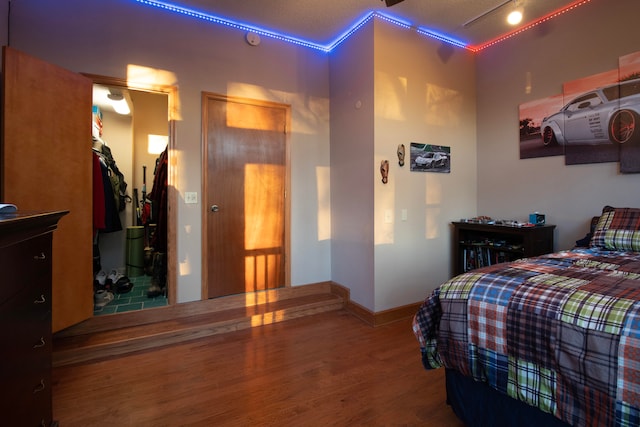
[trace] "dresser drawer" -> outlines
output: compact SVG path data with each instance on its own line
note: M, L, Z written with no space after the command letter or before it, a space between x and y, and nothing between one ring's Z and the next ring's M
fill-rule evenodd
M50 236L43 235L19 243L9 248L0 248L0 268L3 274L0 283L0 311L4 308L12 297L22 291L26 287L37 286L41 293L50 288L52 274L51 271L52 245Z
M51 365L52 340L51 329L51 322L43 324L30 323L26 325L11 325L13 333L8 333L3 327L3 331L0 335L0 340L5 343L12 343L9 345L4 345L0 351L0 359L2 362L0 365L0 377L4 379L22 376L40 369L50 369Z
M19 380L12 379L2 384L6 389L11 391L11 399L0 399L0 410L2 414L2 425L13 426L39 426L44 425L48 426L52 423L51 379L50 370L47 372L42 372L34 373Z
M9 346L2 346L0 353L3 363L0 367L0 372L5 369L3 365L17 358L31 357L35 354L47 354L51 349L51 292L44 284L33 282L22 286L9 298L0 305L0 323L2 327L0 331L0 342L13 344Z

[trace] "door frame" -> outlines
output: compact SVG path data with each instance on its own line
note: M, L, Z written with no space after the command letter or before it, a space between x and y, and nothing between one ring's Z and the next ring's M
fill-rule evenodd
M284 239L285 257L284 264L285 280L284 287L291 287L290 258L291 249L290 240L290 224L291 210L290 195L291 183L290 152L291 106L287 104L270 101L260 100L238 96L226 95L203 91L201 100L202 128L201 132L202 164L202 206L201 217L202 239L201 244L202 258L202 273L201 290L202 300L210 299L208 286L210 273L208 261L209 257L207 241L208 231L209 200L205 200L209 190L208 185L208 118L206 105L208 100L215 100L246 104L262 107L270 107L285 108L285 172L284 223Z
M92 80L94 84L109 86L116 86L133 90L168 95L168 145L167 222L167 299L169 305L177 303L177 238L176 231L177 217L176 213L177 203L177 192L175 188L177 169L175 158L175 133L178 99L177 87L168 85L152 84L129 81L125 79L109 77L95 74L80 73Z

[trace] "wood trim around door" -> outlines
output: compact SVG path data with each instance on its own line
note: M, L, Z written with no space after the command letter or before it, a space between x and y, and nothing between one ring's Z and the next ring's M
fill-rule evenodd
M209 173L208 168L208 130L207 101L212 100L240 103L257 106L284 108L286 112L285 137L285 164L284 235L285 259L284 265L285 279L284 287L291 287L291 279L290 256L291 252L290 231L291 205L290 197L291 191L291 146L290 142L291 126L291 105L270 101L258 100L249 98L212 93L203 91L201 100L202 118L202 143L202 217L201 222L202 234L202 274L201 291L203 300L209 299L208 283L210 273L208 263L209 256L207 243L205 239L209 232L207 217L209 213L209 201L204 198L209 193L208 182Z

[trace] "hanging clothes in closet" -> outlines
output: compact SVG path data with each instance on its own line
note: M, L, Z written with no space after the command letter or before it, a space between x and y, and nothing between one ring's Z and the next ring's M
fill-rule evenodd
M127 198L126 191L127 183L125 182L124 175L120 172L108 146L100 138L93 136L94 171L94 227L96 232L113 232L122 230L122 225L120 219L119 212L125 209L126 200Z
M147 291L147 297L153 298L166 293L167 287L167 229L168 203L167 196L168 174L168 146L160 155L156 162L153 184L151 192L146 195L145 205L142 221L146 226L155 223L155 231L150 235L149 244L149 248L152 252L151 271L151 283Z
M126 207L126 202L131 200L126 193L127 184L123 175L119 169L107 144L99 137L94 135L92 140L93 172L93 223L94 227L93 242L93 264L94 276L102 273L102 263L99 240L100 234L117 232L123 230L120 214Z
M156 163L152 190L147 197L151 200L151 204L153 211L153 216L156 222L156 230L151 239L150 246L159 252L167 252L167 196L168 174L168 146L160 155Z

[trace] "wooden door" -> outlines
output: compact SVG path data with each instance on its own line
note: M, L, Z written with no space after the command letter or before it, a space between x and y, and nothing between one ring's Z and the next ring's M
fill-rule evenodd
M16 204L20 210L53 211L68 210L70 214L60 220L58 228L53 237L52 328L55 332L93 316L92 229L92 176L91 131L92 81L85 77L37 59L6 46L3 50L3 126L0 177L1 201Z
M287 156L286 133L289 114L288 106L280 104L220 96L204 93L203 98L203 118L205 186L203 200L204 212L203 275L206 286L204 293L207 298L277 288L285 285L286 276L286 210L285 195L287 184Z

